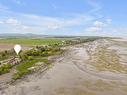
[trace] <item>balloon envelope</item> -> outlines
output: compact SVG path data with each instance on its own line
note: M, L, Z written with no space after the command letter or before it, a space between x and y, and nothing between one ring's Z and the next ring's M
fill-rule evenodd
M17 45L14 46L14 49L17 55L18 55L21 50L21 46L17 44Z

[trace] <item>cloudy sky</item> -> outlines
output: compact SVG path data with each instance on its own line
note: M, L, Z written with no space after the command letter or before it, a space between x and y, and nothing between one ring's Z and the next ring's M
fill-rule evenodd
M123 36L127 37L127 0L0 0L0 33L31 33L35 34L56 35L69 35L100 36Z

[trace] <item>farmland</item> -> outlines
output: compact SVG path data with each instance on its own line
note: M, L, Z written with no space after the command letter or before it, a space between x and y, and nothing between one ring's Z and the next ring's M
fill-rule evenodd
M48 38L38 38L34 37L36 38L32 38L28 37L30 38L18 37L19 38L13 37L8 37L6 38L1 38L0 41L0 51L4 50L8 50L13 48L15 44L19 44L21 45L23 50L31 49L32 48L36 46L51 45L57 45L55 44L59 45L63 44L63 42L65 43L66 41L66 44L75 44L80 42L78 41L84 42L91 41L99 38L95 37L89 38L88 37L84 37L80 39L78 39L75 37L69 37L71 38L67 37L55 38L56 37L52 38L54 37Z
M49 45L61 43L62 40L63 40L65 39L60 39L50 38L36 39L24 38L7 38L3 39L0 39L0 44L16 44L29 45L31 46L36 45Z
M58 39L52 38L48 38L38 39L24 38L2 38L4 39L0 39L0 51L5 50L7 50L12 49L15 44L20 44L21 45L23 50L25 50L33 47L39 45L49 45L58 44L62 43L63 40L67 40L65 39L60 39L56 38Z

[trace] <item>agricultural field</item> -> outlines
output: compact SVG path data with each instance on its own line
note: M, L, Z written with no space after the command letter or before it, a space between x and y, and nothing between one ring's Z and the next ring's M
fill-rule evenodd
M25 48L25 50L33 47L39 45L39 46L42 45L50 45L57 44L61 44L63 40L67 40L68 39L64 39L60 38L62 39L54 38L43 38L37 39L31 38L33 39L29 38L2 38L4 39L0 39L0 51L3 50L5 50L12 49L15 44L20 44L22 47L24 51Z
M5 39L0 39L0 44L16 44L29 45L31 46L36 45L49 45L62 43L60 42L63 40L65 39L62 39L48 38L37 39L23 38L7 38Z
M16 38L15 36L14 38L12 37L10 38L1 38L0 41L0 51L13 49L13 48L15 44L19 44L21 45L23 50L27 50L32 48L36 46L40 46L51 45L58 45L69 44L73 44L85 42L92 41L96 39L98 39L98 37L89 37L91 38L87 37L80 38L72 37L68 38L70 37L52 38L54 37L50 38L26 38L22 37L22 38L20 37Z

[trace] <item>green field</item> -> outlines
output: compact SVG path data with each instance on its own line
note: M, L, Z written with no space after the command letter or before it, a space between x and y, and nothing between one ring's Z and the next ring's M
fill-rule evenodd
M66 39L51 38L35 39L25 38L7 38L3 39L0 39L0 44L15 44L28 45L50 45L63 43L61 42L64 40Z

